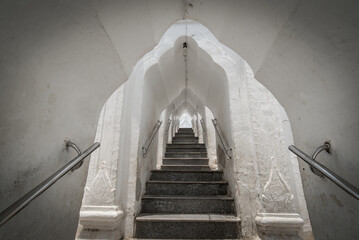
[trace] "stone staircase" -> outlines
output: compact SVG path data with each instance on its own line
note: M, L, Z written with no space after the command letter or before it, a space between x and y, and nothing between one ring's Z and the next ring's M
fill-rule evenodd
M153 170L150 179L147 183L146 192L142 199L142 204L141 213L135 218L135 237L139 239L239 239L240 235L240 220L235 214L235 209L233 197L228 196L227 190L228 186L227 182L223 180L223 172L218 170L214 171L210 170L208 163L207 152L204 144L199 144L191 128L180 128L173 139L173 144L167 144L165 156L161 170Z

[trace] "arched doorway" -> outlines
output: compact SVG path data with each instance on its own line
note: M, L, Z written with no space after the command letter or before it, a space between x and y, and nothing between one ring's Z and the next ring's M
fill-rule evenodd
M156 168L156 160L162 149L157 135L147 157L142 156L139 150L152 133L154 124L163 115L162 129L168 125L169 116L173 116L171 121L181 123L181 115L185 110L205 117L206 129L213 128L209 111L217 120L217 130L222 133L225 143L232 147L232 158L226 158L217 134L214 141L216 159L223 170L231 192L235 199L237 212L242 221L242 235L247 236L257 235L256 222L261 231L266 231L260 228L263 219L273 221L273 226L284 222L283 229L287 222L297 222L292 231L311 232L298 169L297 160L290 156L285 147L293 141L288 118L284 110L275 98L265 87L255 80L252 69L239 55L221 43L202 25L194 21L179 21L170 27L156 47L142 58L136 65L128 81L117 90L106 103L101 114L96 138L101 141L103 146L101 152L92 158L79 222L86 227L84 233L96 237L101 231L95 233L87 230L99 229L115 236L131 237L133 233L133 221L140 208L140 197L145 191L145 183L148 179L150 170ZM184 55L184 43L186 43L186 51ZM301 227L304 222L307 229ZM186 124L191 126L192 122Z

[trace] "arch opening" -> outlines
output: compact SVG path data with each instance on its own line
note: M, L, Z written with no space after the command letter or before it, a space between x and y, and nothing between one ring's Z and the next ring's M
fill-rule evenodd
M150 171L158 166L158 160L162 155L165 144L170 140L169 133L175 132L178 127L189 126L195 128L197 136L202 134L197 122L203 118L207 132L204 140L212 152L213 168L220 166L223 170L230 189L231 195L235 198L237 214L243 219L253 219L242 224L242 235L251 236L256 234L254 218L258 212L287 214L298 213L305 218L306 224L310 226L304 199L300 199L302 188L295 160L286 153L286 141L292 141L290 126L283 124L289 121L283 108L269 91L255 79L250 66L236 53L222 44L202 25L194 21L179 21L170 27L156 47L142 58L136 65L128 81L119 88L107 101L101 113L96 139L102 142L110 156L103 151L92 158L79 222L89 227L96 221L86 215L90 212L98 214L105 211L115 212L117 217L114 221L112 234L132 237L134 217L140 210L141 197L145 191L145 183L149 179ZM228 161L224 159L223 150L211 121L213 117L218 119L218 129L222 134L225 142L233 148L234 157ZM145 159L139 151L152 133L154 124L159 119L163 122L154 140L148 155ZM268 199L267 187L272 185L284 190L281 194L287 196L284 203L281 199ZM183 58L182 45L185 40L188 46L187 67ZM273 182L271 177L276 169L278 176L285 182ZM273 169L272 158L282 165ZM97 199L100 194L107 197L101 200ZM185 24L188 24L186 36ZM111 194L105 189L112 189ZM256 204L248 203L253 200Z

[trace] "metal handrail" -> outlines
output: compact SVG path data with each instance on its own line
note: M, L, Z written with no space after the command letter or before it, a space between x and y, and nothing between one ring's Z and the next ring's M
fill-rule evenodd
M231 159L232 157L232 148L230 147L226 147L226 144L225 144L222 136L218 128L217 127L217 119L215 118L216 119L212 119L212 122L219 137L222 144L223 149L227 158ZM228 153L229 152L231 153Z
M207 131L206 128L204 124L204 120L202 118L200 121L203 131L203 138L205 145L207 140L206 141L207 136L206 138L207 135Z
M149 149L151 146L153 140L160 127L162 123L163 122L158 120L151 135L151 136L142 147L142 154L144 158L145 158L147 154ZM147 144L147 148L146 146Z
M321 152L325 150L326 152L330 153L331 151L331 146L329 142L325 142L322 146L320 146L314 151L310 157L312 160L316 160L317 155ZM316 175L322 178L323 179L325 179L325 176L317 170L314 167L310 166L310 170Z
M18 200L0 213L0 226L1 226L8 221L23 209L37 197L54 184L58 180L71 170L73 170L79 164L88 156L101 145L97 142L91 146L83 152L69 162L37 186L24 195ZM66 142L66 146L77 147L76 144L67 144L67 142L72 142L68 141L64 141Z
M310 157L299 149L293 145L289 145L289 150L295 154L307 163L317 171L321 174L329 179L348 193L354 197L358 200L359 200L359 189L341 177L315 160L315 158L321 151L325 150L329 151L330 149L330 144L328 149L327 141L323 146L319 147L312 155L312 157Z

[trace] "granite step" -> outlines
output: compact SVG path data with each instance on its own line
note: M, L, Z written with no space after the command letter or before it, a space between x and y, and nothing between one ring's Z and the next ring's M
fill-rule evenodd
M206 158L207 156L207 152L166 152L165 154L165 158Z
M223 171L219 170L213 171L201 171L181 170L153 170L151 175L150 180L167 181L221 181L223 178Z
M142 207L141 209L142 213L157 213L180 214L234 214L235 212L234 203L234 199L228 196L171 196L145 195L142 199Z
M203 214L140 214L136 219L136 224L135 237L140 238L178 239L236 239L240 238L239 228L240 224L240 220L237 216L229 215Z
M185 137L195 137L194 133L184 132L179 132L175 134L175 137L180 137L178 136Z
M205 152L208 150L204 147L198 147L190 148L186 148L176 147L178 148L171 147L167 147L166 150L166 152Z
M209 159L207 158L163 158L163 164L166 165L208 165Z
M199 142L199 140L193 139L174 139L173 137L172 142L172 143L181 144L198 144Z
M178 132L194 132L192 128L180 128L179 127Z
M222 195L226 195L227 191L228 185L226 181L159 181L151 180L147 182L146 189L146 195L175 195L198 196L203 196Z
M210 170L210 167L207 165L162 165L161 168L161 170L182 170L186 171L190 170L195 171Z
M192 144L176 143L170 143L169 145L168 143L166 147L167 149L172 148L179 148L183 149L192 148L206 148L205 144L199 143Z
M177 135L177 134L171 139L189 139L198 140L198 137L183 135Z

